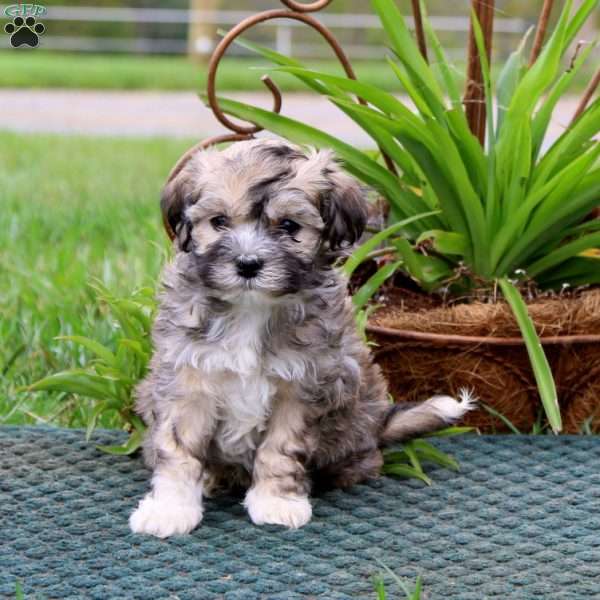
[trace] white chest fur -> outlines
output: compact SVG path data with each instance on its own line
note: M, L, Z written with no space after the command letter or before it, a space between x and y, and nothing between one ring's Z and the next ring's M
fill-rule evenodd
M255 304L242 307L212 322L205 339L200 342L189 341L175 350L176 354L172 357L178 367L193 367L202 383L204 394L209 397L197 400L204 403L209 398L215 408L216 424L214 439L216 445L225 460L243 464L251 469L255 450L260 443L268 425L274 399L282 382L300 378L304 375L306 367L301 354L294 352L279 352L275 355L266 352L266 340L271 307Z

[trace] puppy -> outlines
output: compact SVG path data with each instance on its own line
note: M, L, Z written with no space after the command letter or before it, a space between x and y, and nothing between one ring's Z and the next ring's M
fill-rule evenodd
M244 504L252 521L298 528L311 519L311 487L349 486L379 474L382 463L382 446L443 427L461 417L471 407L469 397L460 402L443 395L407 408L390 404L385 381L356 329L346 281L333 263L362 235L366 220L366 206L359 183L343 172L329 151L304 151L278 141L252 140L231 145L224 151L208 150L195 152L163 190L162 211L175 234L176 258L164 268L160 309L152 332L155 349L148 376L137 387L136 409L148 426L144 447L145 462L153 469L152 489L129 518L132 531L162 537L190 532L202 521L202 497L222 488L247 487Z

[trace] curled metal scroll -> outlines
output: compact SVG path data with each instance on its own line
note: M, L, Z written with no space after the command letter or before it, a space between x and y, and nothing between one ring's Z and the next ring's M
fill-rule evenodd
M312 2L308 4L303 4L299 2L292 0L281 0L282 3L292 10L298 12L313 12L318 11L327 6L333 0L319 0Z
M263 129L257 125L239 125L229 119L220 109L216 95L216 77L219 64L229 46L239 36L248 29L256 25L270 20L286 18L300 21L314 29L326 40L340 62L347 76L352 79L357 79L349 60L331 31L310 15L304 14L310 10L317 10L329 2L316 2L311 5L307 5L303 8L303 12L296 12L284 9L275 9L262 12L245 19L228 32L215 49L211 57L208 70L207 91L208 102L216 118L227 128L237 133L251 135ZM267 76L263 76L262 80L273 96L273 112L279 113L281 109L281 92L273 81ZM298 4L289 0L281 0L288 6Z

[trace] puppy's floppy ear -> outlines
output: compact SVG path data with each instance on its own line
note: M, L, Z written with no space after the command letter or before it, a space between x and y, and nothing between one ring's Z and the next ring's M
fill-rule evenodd
M326 169L326 175L331 183L329 190L321 198L321 213L325 226L323 237L328 242L331 249L339 248L345 243L351 245L358 241L364 231L367 221L367 205L363 189L357 180L340 170L337 166Z
M172 239L176 239L179 249L185 252L189 252L191 248L191 224L187 219L185 215L185 210L189 204L189 175L185 169L181 169L175 176L170 178L162 190L160 203L164 224L168 234Z

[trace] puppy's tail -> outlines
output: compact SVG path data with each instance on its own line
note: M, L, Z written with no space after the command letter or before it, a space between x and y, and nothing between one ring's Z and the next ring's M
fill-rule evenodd
M457 400L449 396L435 396L421 403L397 404L391 406L386 416L380 437L380 444L383 446L417 437L446 427L460 420L464 414L476 407L477 401L471 391L463 388L459 392L459 399Z

